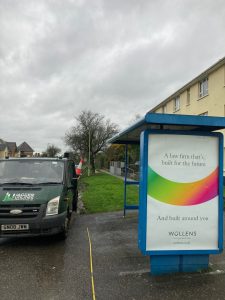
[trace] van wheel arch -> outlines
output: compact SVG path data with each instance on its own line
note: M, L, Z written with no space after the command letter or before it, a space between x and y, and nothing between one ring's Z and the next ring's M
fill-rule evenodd
M65 218L62 230L58 235L58 238L61 240L65 240L68 236L70 224L71 214L68 206L67 213L67 214Z

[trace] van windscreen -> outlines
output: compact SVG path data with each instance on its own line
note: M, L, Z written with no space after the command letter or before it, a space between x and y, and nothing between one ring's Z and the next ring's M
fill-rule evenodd
M47 183L62 183L63 179L63 175L64 165L63 161L39 160L26 160L20 159L22 160L8 160L0 161L0 184L9 183L26 183L30 184Z

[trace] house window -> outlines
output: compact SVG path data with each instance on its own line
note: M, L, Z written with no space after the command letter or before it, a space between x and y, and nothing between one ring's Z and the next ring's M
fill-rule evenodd
M186 104L187 106L190 105L190 88L188 88L187 91L187 100Z
M162 107L162 113L165 114L167 112L166 107L166 105L165 105L163 106Z
M204 113L199 114L199 116L208 116L208 112L204 112Z
M201 98L207 95L208 95L208 78L207 78L203 79L203 80L199 82L199 97Z
M180 98L178 95L176 98L175 96L174 103L174 110L175 112L179 110L180 108Z

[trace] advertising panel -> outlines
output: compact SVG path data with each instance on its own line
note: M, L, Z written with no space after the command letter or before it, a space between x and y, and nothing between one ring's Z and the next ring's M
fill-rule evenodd
M147 197L146 234L146 251L171 250L218 250L219 184L219 138L215 135L198 135L166 134L149 133L148 138L148 154Z

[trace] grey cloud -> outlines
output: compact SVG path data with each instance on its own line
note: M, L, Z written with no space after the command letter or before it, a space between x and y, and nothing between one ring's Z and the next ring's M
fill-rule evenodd
M25 140L31 143L32 148L44 150L48 143L56 143L60 148L65 148L62 139L66 131L74 123L74 117L84 109L90 109L104 114L122 127L127 126L136 113L143 114L223 56L225 52L225 40L223 39L225 23L225 9L222 0L207 0L203 2L194 0L151 1L137 0L111 1L107 0L91 1L32 0L8 1L0 0L0 101L2 118L0 120L0 138L20 142Z

